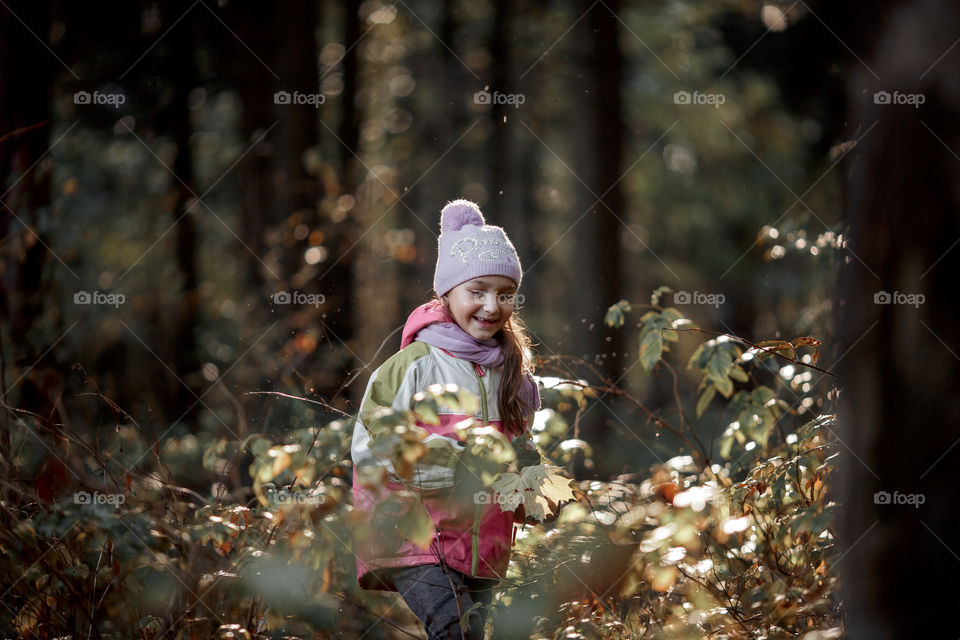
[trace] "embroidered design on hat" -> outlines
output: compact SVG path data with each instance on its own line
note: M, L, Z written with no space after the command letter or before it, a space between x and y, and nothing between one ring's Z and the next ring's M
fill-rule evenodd
M463 263L467 263L467 257L476 250L476 259L480 261L488 261L492 262L497 261L504 257L508 258L512 256L513 252L508 244L498 239L481 239L469 237L460 239L451 247L450 255L455 257L459 255ZM473 246L464 246L469 243Z

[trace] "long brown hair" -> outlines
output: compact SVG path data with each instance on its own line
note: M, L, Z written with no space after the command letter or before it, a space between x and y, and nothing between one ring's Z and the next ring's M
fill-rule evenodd
M533 412L536 408L529 405L525 399L523 392L527 385L524 380L525 374L534 372L534 364L531 354L532 341L523 322L515 309L503 327L494 337L501 343L504 355L501 379L498 395L498 407L504 430L507 434L521 435L525 428L525 416ZM438 295L437 300L453 322L452 315Z
M500 414L507 433L522 434L525 427L525 416L533 412L536 408L530 406L524 397L523 391L527 386L524 380L524 374L535 372L530 350L532 342L520 317L515 311L498 333L505 356L504 360L498 400Z

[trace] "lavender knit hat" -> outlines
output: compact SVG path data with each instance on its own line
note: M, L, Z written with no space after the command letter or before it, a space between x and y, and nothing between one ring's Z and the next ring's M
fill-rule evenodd
M466 200L460 199L449 203L441 211L441 232L438 242L438 257L434 279L434 290L438 296L442 296L458 285L473 278L488 275L500 275L513 279L519 288L523 276L517 252L501 227L486 224L477 204Z

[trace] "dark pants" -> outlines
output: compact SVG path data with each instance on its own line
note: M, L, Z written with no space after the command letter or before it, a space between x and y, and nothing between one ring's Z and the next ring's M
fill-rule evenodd
M410 609L425 626L429 640L483 640L483 626L486 615L485 607L471 609L476 602L488 605L492 598L492 588L499 582L495 579L477 578L435 564L389 569L389 575L400 594ZM460 625L461 615L468 613L469 625L464 632Z

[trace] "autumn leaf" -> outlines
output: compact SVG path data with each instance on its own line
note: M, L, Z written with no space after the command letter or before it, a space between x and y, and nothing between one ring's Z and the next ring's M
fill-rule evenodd
M645 576L653 589L660 592L665 592L673 585L679 572L675 566L658 567L648 566L645 572Z
M575 496L570 487L571 480L557 473L560 468L550 465L532 465L523 468L520 473L503 473L491 486L495 500L503 512L513 511L522 505L526 515L542 522L555 514L561 502L575 500Z
M409 540L422 549L428 550L435 534L434 524L431 516L421 501L417 500L409 503L409 509L403 514L398 523L398 531L403 538Z

